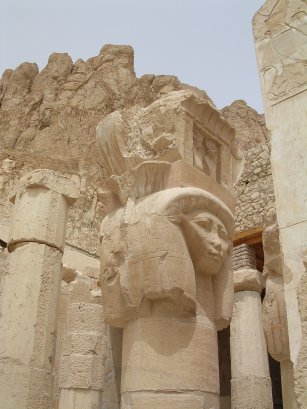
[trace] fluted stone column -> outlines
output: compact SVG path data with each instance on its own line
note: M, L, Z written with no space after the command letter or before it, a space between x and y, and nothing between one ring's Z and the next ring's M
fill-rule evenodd
M52 409L53 365L56 335L56 313L61 282L62 266L62 255L64 246L68 209L78 196L78 190L74 182L63 176L48 170L37 170L23 177L20 181L12 200L15 204L8 246L9 253L6 271L3 278L0 301L1 305L0 326L0 383L1 409Z
M232 404L232 409L272 409L273 407L270 375L269 370L267 350L263 328L261 297L260 293L262 289L262 282L260 274L255 267L255 256L251 247L244 244L235 248L233 259L235 289L233 314L230 327L231 333L230 339L231 357L231 366L232 378L231 382Z
M101 407L102 391L104 380L104 358L106 354L106 343L105 332L103 322L103 309L102 305L91 302L79 302L70 304L68 314L67 332L64 340L63 353L60 370L60 392L59 409L89 409Z

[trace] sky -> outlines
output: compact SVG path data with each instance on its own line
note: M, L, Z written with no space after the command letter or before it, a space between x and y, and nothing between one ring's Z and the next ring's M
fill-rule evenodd
M85 60L98 54L103 44L131 44L135 51L135 70L138 77L144 74L162 74L175 75L181 81L205 90L219 108L230 104L237 99L243 99L259 112L263 112L252 32L252 18L256 11L264 4L264 0L0 0L0 76L6 68L15 68L24 61L36 62L41 70L47 63L49 55L53 52L67 52L75 62L79 58Z

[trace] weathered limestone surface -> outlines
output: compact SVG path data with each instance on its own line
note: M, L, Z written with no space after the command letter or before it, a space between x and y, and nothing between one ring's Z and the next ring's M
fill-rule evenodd
M306 133L307 123L306 111L307 93L307 6L305 1L299 0L268 0L254 18L254 34L267 126L271 133L272 157L271 157L277 216L280 233L281 250L283 254L283 275L285 286L285 296L288 321L290 356L293 366L295 381L295 390L298 408L306 408L307 400L307 375L306 371L307 361L307 345L305 333L306 321L305 313L306 307L306 271L303 261L303 255L307 248L307 212L306 185L307 163L306 159L307 143Z
M0 393L4 409L25 408L29 409L42 408L50 409L53 405L53 369L57 319L57 308L62 270L62 249L64 244L68 207L77 197L78 190L71 180L50 171L36 171L21 180L14 199L15 203L14 213L8 246L10 252L1 282L0 305L1 310L0 319Z
M102 394L105 376L105 368L106 346L105 329L103 323L103 309L102 305L91 302L78 302L69 304L68 315L67 330L64 342L59 376L60 390L59 409L79 409L100 407L102 400Z
M0 81L0 208L1 212L0 224L8 226L11 215L11 208L7 199L10 191L23 174L38 168L47 168L58 171L68 176L76 173L80 175L81 183L80 197L69 213L66 239L68 244L99 258L99 249L98 235L100 222L105 212L106 200L105 191L106 173L97 163L97 151L95 145L95 127L103 118L117 109L137 107L146 107L156 100L172 91L192 89L205 99L211 102L210 98L202 91L181 83L176 77L164 75L145 75L138 79L134 72L133 49L128 46L119 46L105 45L98 55L86 61L79 60L73 63L67 54L54 53L50 56L47 66L39 73L36 64L24 63L15 70L7 70ZM227 115L227 107L222 112L236 129L239 139L259 141L263 140L263 118L241 102L230 107Z
M100 120L115 110L120 108L145 107L158 98L172 91L192 88L183 84L174 76L160 75L145 75L138 79L134 72L134 53L132 47L107 45L101 49L99 55L86 61L79 60L74 63L67 54L54 53L50 56L47 66L39 73L36 64L26 63L22 64L15 70L7 70L0 81L0 195L1 223L8 226L11 215L11 209L8 204L7 199L10 191L23 174L38 168L47 168L58 171L66 175L79 174L81 181L81 197L69 213L67 240L72 246L80 248L93 255L99 255L98 235L100 222L104 213L105 174L97 162L97 150L95 144L95 127ZM203 91L193 89L204 98L210 100Z
M243 231L257 226L261 226L263 218L271 209L275 208L275 200L273 188L270 159L270 147L268 143L264 142L263 143L253 146L244 153L244 169L240 178L235 187L235 192L237 199L235 214L236 224L236 231Z
M266 291L263 303L263 313L264 327L268 349L271 356L280 363L282 388L283 405L287 408L292 409L296 409L297 407L294 390L293 365L290 359L289 339L288 330L288 323L285 298L285 292L283 274L283 259L280 246L279 232L275 210L271 210L264 220L263 240L264 258L264 275L266 278Z
M251 254L253 249L245 244L234 248L236 267L234 274L234 308L230 327L231 369L232 374L231 387L231 391L232 409L273 409L271 382L270 378L266 343L264 337L261 300L260 293L263 287L262 277L255 267L255 261Z
M111 194L108 212L101 225L101 285L107 323L123 329L123 340L121 386L121 408L151 408L158 403L165 409L175 405L184 408L219 408L218 354L216 328L221 329L228 325L232 308L231 241L234 226L232 212L234 202L228 190L240 174L241 164L233 146L234 132L211 105L189 92L172 92L141 111L117 111L102 121L97 128L97 137L101 155L100 160L110 176L109 187Z
M243 151L247 151L256 146L268 142L269 139L267 130L265 124L264 116L257 113L257 111L247 105L245 101L241 100L236 100L230 105L221 109L221 114L236 131L236 139L240 147Z
M265 125L264 116L259 114L242 100L238 100L221 110L223 116L236 131L236 140L237 148L244 157L244 168L241 176L238 182L234 187L237 200L235 213L236 225L236 231L243 231L253 227L262 225L262 220L269 210L274 208L275 199L274 197L270 158L270 137Z
M66 240L71 246L66 246L63 258L65 279L69 281L81 273L91 278L91 289L98 284L97 257L99 253L98 232L101 219L116 203L108 193L108 170L97 164L97 150L95 146L95 124L115 110L124 108L129 112L140 112L158 99L176 90L190 89L197 93L198 97L212 103L206 93L180 83L176 77L148 75L136 79L133 66L133 51L130 46L103 46L99 55L86 61L79 60L73 64L68 54L53 54L44 70L39 73L35 64L24 63L14 71L7 70L0 81L0 139L2 148L0 154L0 236L5 242L12 211L7 199L10 191L14 189L21 176L34 169L43 167L58 171L67 176L78 173L77 183L81 182L81 197L69 210ZM237 230L243 230L258 222L260 213L271 206L270 186L265 184L269 152L264 142L267 138L263 124L263 118L240 100L223 110L223 115L236 131L235 150L240 151L237 141L244 149L251 146L256 152L244 156L249 170L243 186L241 178L236 188L243 199L237 210ZM225 197L222 190L213 186L205 177L199 177L198 170L212 170L212 158L207 156L203 164L201 157L203 149L210 149L210 145L202 146L198 130L195 134L195 148L193 154L193 166L178 162L172 164L168 172L167 187L192 186L211 191L231 208L233 200ZM120 378L122 329L107 328L108 343L107 368L103 407L109 409L118 408ZM143 131L142 137L143 141L141 153L146 152L153 160L157 159L156 152L168 150L168 142L174 134L168 112L164 117L163 132L155 127L146 127L146 115L140 121ZM75 299L69 295L69 284L63 282L60 311L55 369L57 375L66 325L68 305ZM58 246L59 234L47 225L45 231L53 235L53 245ZM257 190L261 194L247 210L247 202ZM143 175L154 172L156 168L152 163L146 172L135 172ZM258 166L255 157L259 157L261 184L257 180ZM160 114L156 106L146 112ZM56 379L55 394L58 400L58 388ZM84 301L81 290L79 302ZM243 209L247 217L241 217Z

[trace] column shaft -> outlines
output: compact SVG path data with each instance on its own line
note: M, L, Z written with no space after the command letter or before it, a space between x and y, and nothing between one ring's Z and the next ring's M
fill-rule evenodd
M260 294L254 291L240 291L235 294L235 299L233 315L231 325L231 339L230 337L232 378L231 384L232 394L232 409L272 409L272 403L271 382L269 373L268 360L262 324L262 314Z
M101 408L102 390L104 382L104 367L106 352L106 340L104 332L103 317L103 309L102 305L92 303L83 302L79 303L73 303L69 306L67 332L64 341L64 347L60 370L60 389L59 409L84 409Z
M69 179L50 171L35 171L21 179L17 189L14 212L8 248L10 252L1 288L0 343L0 392L2 409L50 409L53 405L53 366L56 336L57 308L62 272L62 258L69 201L77 198L77 189Z
M218 357L216 331L214 326L208 322L199 322L188 319L175 319L171 317L148 317L131 322L124 330L123 339L122 382L121 388L122 396L121 408L139 409L144 408L149 409L159 407L166 409L170 409L175 406L184 409L219 409L219 394Z

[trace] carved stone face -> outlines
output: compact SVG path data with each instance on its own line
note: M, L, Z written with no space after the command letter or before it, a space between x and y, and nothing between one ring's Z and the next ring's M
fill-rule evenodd
M210 212L196 211L185 217L183 223L183 229L185 233L187 243L194 266L195 272L204 274L213 275L219 272L224 261L228 250L229 244L228 235L225 227L217 217Z

